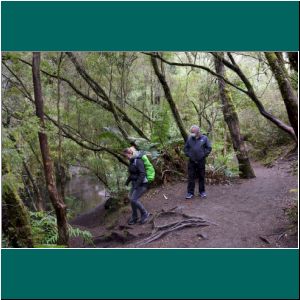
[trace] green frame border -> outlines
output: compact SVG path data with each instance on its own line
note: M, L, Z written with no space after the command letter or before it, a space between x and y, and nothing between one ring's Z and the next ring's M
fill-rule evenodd
M78 250L59 249L53 250L20 250L2 250L2 297L8 299L42 299L46 298L85 299L113 298L140 299L249 299L297 299L299 294L298 282L299 278L298 266L299 262L298 250L278 250L274 249L256 250L200 250L169 250L159 249L155 250L147 249L94 250L90 249Z
M80 51L149 51L153 50L176 51L227 51L299 51L299 2L257 2L240 1L234 2L50 2L17 2L1 1L2 51L61 51L65 50ZM122 298L232 298L257 298L296 299L299 295L299 258L298 249L275 250L271 249L232 250L226 249L173 250L167 249L135 250L73 249L1 249L2 299L71 298L77 299Z
M299 2L277 1L235 1L231 2L217 1L191 2L187 1L129 2L96 2L80 1L76 2L62 1L53 2L47 1L40 2L36 1L19 2L2 1L2 51L30 51L34 50L47 51L144 51L160 50L169 51L189 50L208 51L264 51L269 50L298 51L299 45Z

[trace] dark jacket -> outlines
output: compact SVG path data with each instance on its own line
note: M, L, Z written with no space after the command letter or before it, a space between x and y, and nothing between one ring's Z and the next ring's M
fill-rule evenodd
M127 185L131 182L132 182L132 187L135 188L141 185L145 182L146 174L146 173L143 160L141 159L140 154L138 157L132 158L130 160L130 164L128 168L129 176L126 182L126 186Z
M205 135L201 135L198 139L194 137L189 137L184 147L184 151L187 157L189 157L192 161L197 162L198 162L208 156L212 149L211 144L207 136Z

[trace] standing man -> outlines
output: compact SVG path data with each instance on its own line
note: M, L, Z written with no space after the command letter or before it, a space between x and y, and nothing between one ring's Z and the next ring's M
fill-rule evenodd
M199 178L199 194L201 198L205 198L207 196L205 192L205 161L207 156L208 156L212 149L209 139L206 135L201 134L199 126L193 125L190 129L190 136L185 144L184 151L187 157L189 157L188 170L188 183L186 199L190 199L194 197L195 184L195 180L198 175Z

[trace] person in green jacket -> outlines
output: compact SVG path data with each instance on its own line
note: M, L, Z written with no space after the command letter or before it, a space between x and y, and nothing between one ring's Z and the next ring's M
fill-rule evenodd
M147 191L149 182L150 181L147 177L146 167L147 161L145 164L143 159L144 153L139 151L132 147L127 148L123 151L123 155L128 159L130 163L128 168L129 174L126 184L127 186L131 181L132 187L129 196L132 209L132 215L128 223L130 225L135 225L138 221L138 213L139 211L141 216L140 220L140 224L144 224L148 221L150 214L143 205L140 200L141 196ZM152 179L154 179L154 173L148 171ZM153 169L154 170L153 166L151 165Z

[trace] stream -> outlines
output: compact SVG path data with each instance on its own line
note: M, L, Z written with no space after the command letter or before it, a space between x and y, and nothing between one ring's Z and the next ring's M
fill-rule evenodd
M86 173L86 171L79 167L71 167L70 170L71 176L70 180L66 183L65 188L65 200L68 207L74 214L76 216L87 212L94 209L96 207L101 204L104 204L107 198L106 190L104 186L98 179L96 176Z

